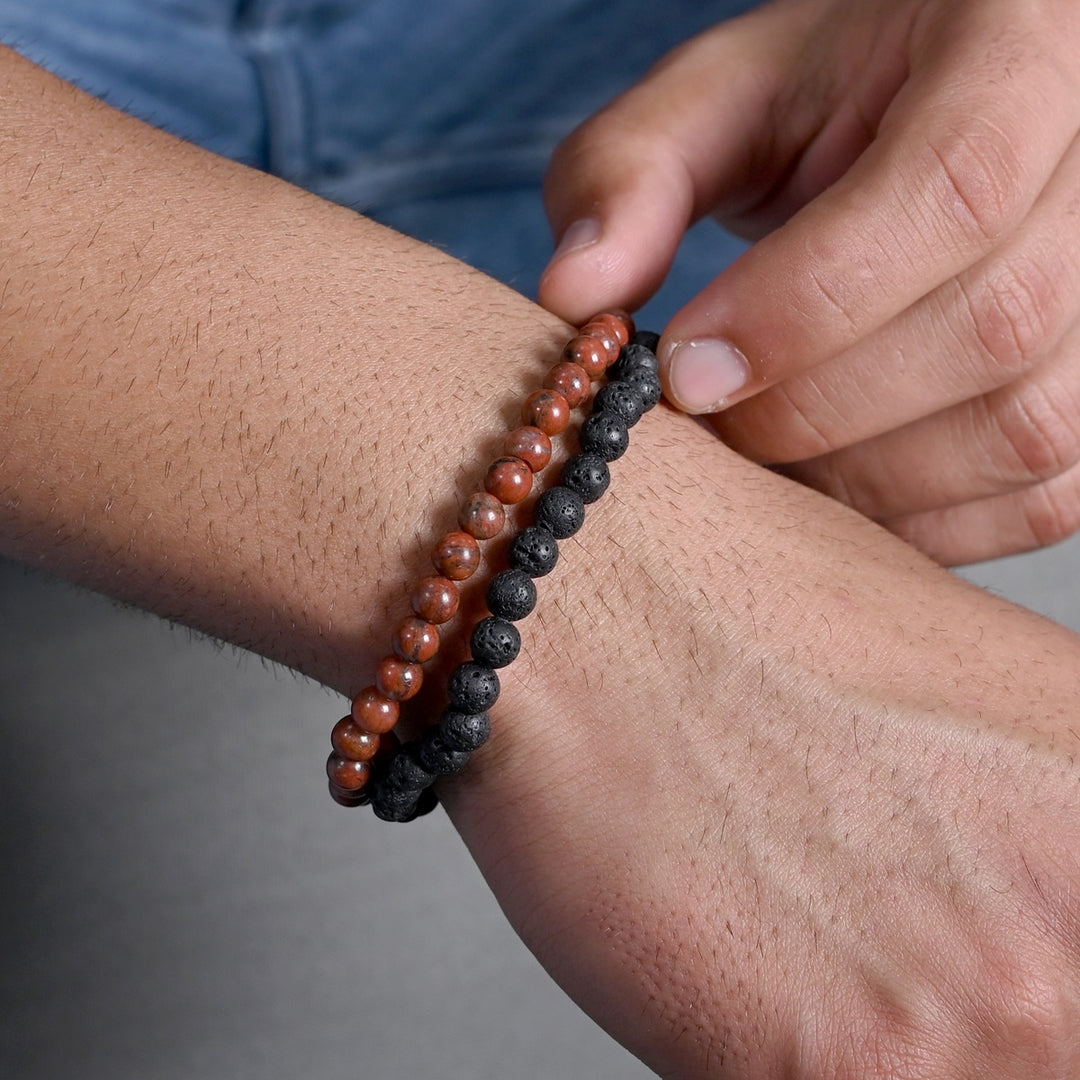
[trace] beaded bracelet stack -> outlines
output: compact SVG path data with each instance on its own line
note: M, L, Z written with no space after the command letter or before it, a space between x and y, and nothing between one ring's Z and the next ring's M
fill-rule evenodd
M608 464L627 451L630 427L661 398L656 352L657 334L635 331L631 318L620 311L593 316L572 338L538 390L528 397L522 408L523 425L508 435L501 455L487 469L484 488L465 499L459 515L460 530L449 533L438 542L431 558L440 575L422 579L411 592L412 614L400 623L392 638L393 653L378 663L374 682L354 697L351 712L334 726L327 768L331 796L342 806L370 804L383 820L410 821L438 805L432 786L439 777L459 772L491 733L490 709L501 691L497 670L515 660L522 641L514 623L529 615L538 600L534 580L553 571L558 558L558 540L572 537L584 523L585 506L599 498L611 483ZM492 578L486 595L489 614L474 626L470 640L471 659L459 665L449 677L446 710L420 738L399 746L392 732L400 716L400 703L416 695L423 681L422 664L436 655L440 644L439 627L458 613L460 583L474 575L482 560L478 541L494 538L505 527L505 506L521 502L531 491L534 474L546 467L552 455L551 439L568 427L571 410L587 400L592 384L606 372L609 380L597 393L580 433L582 451L567 462L559 485L549 488L537 500L534 523L520 531L511 543L508 568Z

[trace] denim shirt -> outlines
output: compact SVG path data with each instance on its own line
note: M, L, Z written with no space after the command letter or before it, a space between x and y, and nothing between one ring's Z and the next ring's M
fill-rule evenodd
M667 50L695 33L755 5L752 0L549 0L542 4L514 5L482 0L0 0L0 41L120 108L218 153L258 167L443 246L529 292L550 246L537 192L554 145L585 117L639 78Z

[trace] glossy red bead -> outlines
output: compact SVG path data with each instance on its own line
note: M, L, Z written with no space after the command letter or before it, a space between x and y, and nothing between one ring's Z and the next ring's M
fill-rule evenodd
M351 715L361 729L374 734L380 734L390 731L399 719L399 707L396 701L391 700L382 695L375 686L368 686L359 692L353 700Z
M533 473L543 470L551 460L552 446L550 438L538 428L530 426L523 426L509 433L504 443L503 450L506 455L515 457L525 461Z
M595 340L602 343L607 352L607 357L605 365L605 369L617 360L621 349L621 345L618 336L609 324L601 322L589 322L579 329L579 335L593 338Z
M332 752L327 759L326 769L329 780L338 788L348 791L358 791L366 785L371 773L370 765L366 762L351 760L342 756L336 752Z
M588 397L591 387L590 377L581 365L571 361L560 361L551 368L544 379L543 387L560 392L571 408L575 408L583 403Z
M505 511L500 501L487 492L475 492L464 501L459 516L459 523L463 530L479 540L493 539L503 529L505 522Z
M393 701L406 701L417 693L423 681L423 672L420 665L406 661L396 656L387 656L380 661L376 668L375 685L380 694Z
M451 619L457 612L460 600L460 595L457 585L449 579L441 576L432 576L418 582L411 595L412 608L416 615L430 623L441 624Z
M485 477L485 489L505 505L513 505L525 499L531 490L533 482L533 473L527 463L518 457L501 457L492 462Z
M436 546L432 558L435 568L445 577L455 581L465 580L472 576L480 566L481 554L479 545L474 537L465 531L454 531L443 536Z
M392 639L392 646L396 655L404 660L414 663L424 663L435 655L441 643L437 626L418 617L413 616L405 619L398 626Z
M352 715L347 715L337 722L331 733L331 743L339 755L354 761L370 761L380 749L381 736L364 730L358 725Z
M565 397L557 391L549 389L533 391L526 400L522 409L522 419L525 424L538 428L550 437L561 434L569 424L571 408Z
M621 347L627 345L635 333L635 323L630 313L620 310L615 310L600 313L589 320L589 324L596 323L603 323L611 328L618 338Z
M596 379L604 373L612 361L610 351L605 341L590 334L583 333L571 339L563 351L563 362L579 365L586 373L589 379Z

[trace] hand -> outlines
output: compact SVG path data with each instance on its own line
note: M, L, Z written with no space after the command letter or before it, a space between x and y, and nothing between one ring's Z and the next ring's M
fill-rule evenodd
M1019 5L1012 0L778 0L688 42L560 146L549 173L546 202L561 247L541 284L541 302L573 322L589 309L642 303L662 282L686 226L708 213L758 243L675 316L661 342L667 397L690 412L705 412L730 445L854 506L945 563L962 563L1054 543L1080 528L1080 202L1080 7L1066 0Z
M652 413L636 427L630 452L614 466L613 496L597 503L552 579L545 579L538 620L522 623L526 651L506 674L495 734L444 801L511 921L547 969L591 1015L663 1077L751 1080L810 1076L818 1080L1037 1080L1080 1075L1080 817L1075 726L1079 642L1068 632L965 585L850 511L736 458L682 417Z

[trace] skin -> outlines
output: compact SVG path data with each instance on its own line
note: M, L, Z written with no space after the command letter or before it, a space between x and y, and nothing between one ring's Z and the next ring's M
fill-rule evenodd
M575 1000L660 1074L669 1077L1070 1077L1080 1068L1080 795L1076 760L1080 641L1066 630L962 583L857 513L738 457L693 420L662 407L641 421L612 486L542 586L539 610L523 623L524 653L505 675L491 743L441 795L516 930ZM0 241L5 254L0 297L0 550L263 653L350 695L364 685L434 544L570 330L556 318L457 262L273 179L213 158L112 111L4 53Z
M1066 0L774 0L679 47L633 88L569 137L553 160L545 194L554 231L564 241L542 282L541 302L573 322L597 306L637 305L659 287L687 225L708 214L757 243L683 308L666 329L660 352L668 398L692 412L705 412L729 445L851 505L948 565L1050 545L1080 529L1080 362L1077 350L1080 280L1076 192L1080 174L1080 8ZM745 385L694 403L674 367L680 344L725 340L741 354Z

